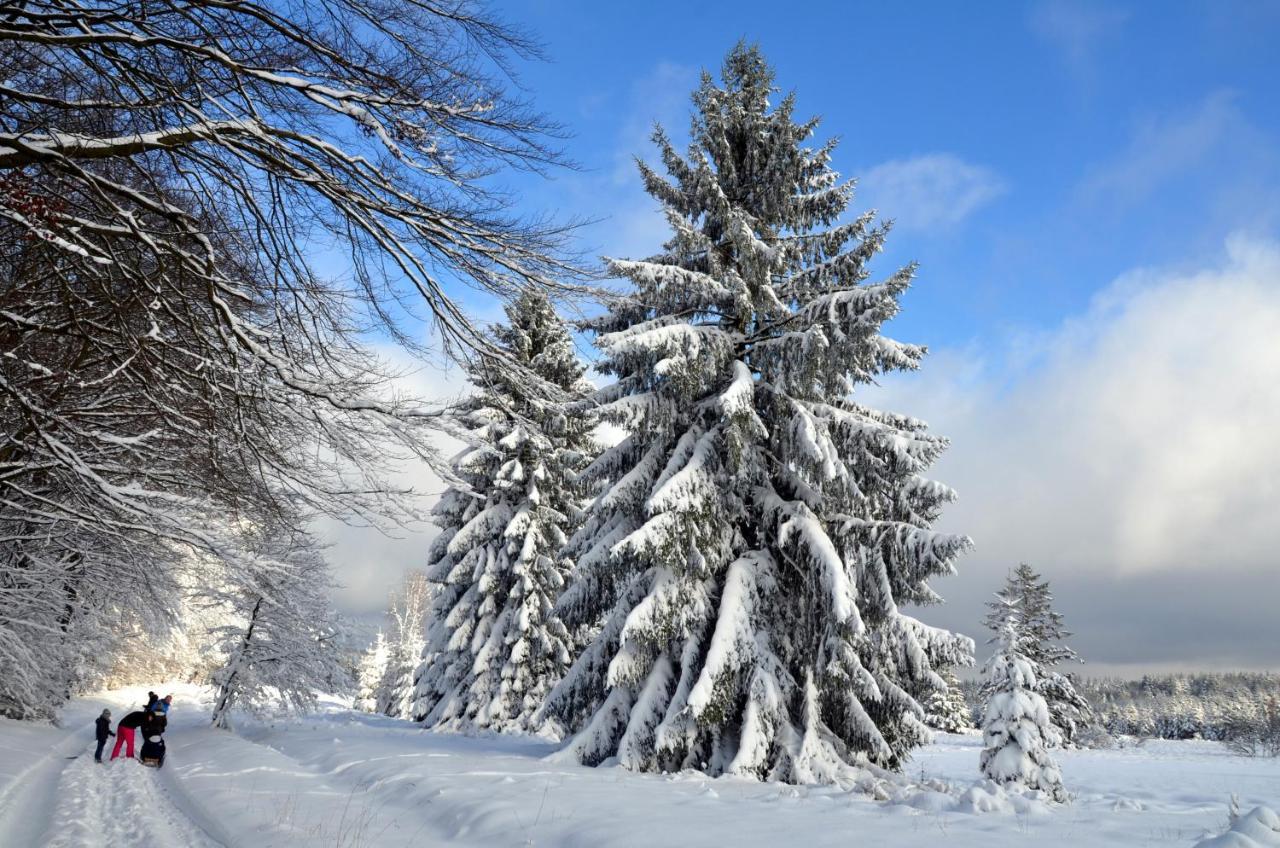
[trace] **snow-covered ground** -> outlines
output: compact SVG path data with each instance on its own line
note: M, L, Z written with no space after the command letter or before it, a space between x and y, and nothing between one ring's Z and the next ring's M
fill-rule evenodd
M803 788L693 775L639 775L615 768L588 769L545 760L556 746L528 738L474 738L425 732L408 723L351 712L334 701L306 719L262 722L241 718L235 734L210 729L202 691L174 686L176 697L168 734L168 761L160 771L125 760L99 766L92 761L92 718L106 705L117 719L141 702L142 690L123 690L74 701L64 713L65 730L0 720L0 846L253 846L702 846L848 845L915 846L1187 846L1226 829L1232 794L1246 813L1256 805L1280 806L1280 761L1233 757L1215 742L1154 742L1123 750L1058 752L1072 802L1057 808L987 792L977 780L978 738L947 735L918 753L907 770L912 790L890 790L888 802L832 788ZM1239 848L1276 844L1257 840L1264 820L1239 824L1255 831L1249 842L1214 842Z

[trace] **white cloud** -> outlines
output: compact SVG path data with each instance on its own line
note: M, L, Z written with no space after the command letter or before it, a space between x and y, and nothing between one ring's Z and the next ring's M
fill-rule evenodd
M325 551L338 586L334 593L335 605L344 613L368 618L384 608L389 593L400 585L406 570L425 567L428 547L437 530L425 521L388 535L374 528L348 525L333 519L317 521L316 532L331 546ZM454 401L466 390L465 376L459 367L425 368L420 363L412 371L405 353L386 346L381 352L388 360L405 369L406 373L396 381L396 388L406 395L430 401ZM411 489L418 495L421 510L429 509L444 487L439 477L422 461L410 457L392 473L390 483ZM460 448L460 444L441 434L432 440L446 459Z
M1220 89L1187 109L1143 115L1137 122L1126 147L1088 173L1075 192L1074 215L1120 221L1142 205L1158 204L1161 214L1178 222L1176 238L1184 248L1189 243L1216 243L1225 233L1240 232L1266 236L1280 226L1280 159L1274 134L1253 123L1241 107L1241 98L1233 92Z
M1094 74L1094 62L1097 52L1107 38L1119 31L1129 17L1128 11L1079 0L1045 0L1032 7L1029 18L1031 30L1060 50L1069 67L1077 75L1091 80Z
M639 258L651 256L661 251L661 245L671 237L671 228L662 212L660 204L648 195L638 190L619 202L603 237L602 254L614 258Z
M699 83L697 68L662 60L646 74L632 82L627 98L626 114L621 122L614 154L615 160L611 178L618 186L639 186L639 181L633 160L638 156L649 162L656 162L655 149L650 137L657 123L677 145L686 137L691 109L690 96Z
M1082 185L1081 192L1088 199L1108 199L1126 204L1141 200L1166 183L1192 172L1223 144L1254 135L1236 103L1236 98L1231 92L1219 91L1210 95L1193 109L1181 114L1148 116L1139 123L1126 150L1110 161L1095 169Z
M602 198L608 198L608 222L603 230L600 248L605 255L616 257L643 257L655 254L670 235L670 229L658 203L644 191L635 162L638 157L661 171L656 148L651 139L655 124L660 124L679 150L686 140L691 91L697 86L698 76L696 68L663 61L632 83L628 97L627 113L622 123L613 152L614 162L607 185L597 185L595 191L597 203Z
M950 153L934 153L907 159L892 160L873 167L859 178L859 198L862 203L872 205L885 217L894 219L898 229L922 230L948 228L956 225L1004 192L1006 187L1000 177L988 168L968 163Z
M1026 370L1016 361L1006 369L975 367L964 353L945 354L916 377L904 378L885 389L910 411L926 413L955 442L947 461L978 542L1042 561L1072 561L1074 567L1120 572L1199 568L1209 561L1220 567L1254 567L1270 556L1277 539L1274 530L1280 493L1280 244L1233 238L1222 266L1196 272L1143 271L1125 275L1099 296L1088 312L1038 339L1022 340L1013 355L1039 362Z
M658 203L645 192L635 162L637 156L653 166L659 160L651 137L655 124L661 124L679 150L685 147L691 109L690 95L699 82L697 68L661 60L621 90L592 96L590 101L609 103L617 121L616 132L608 133L606 142L586 160L583 172L566 175L559 184L565 195L559 201L592 223L579 232L582 247L592 256L639 257L655 254L670 233Z
M1276 630L1275 615L1258 614L1259 604L1274 607L1280 487L1280 242L1234 237L1219 265L1201 270L1141 271L1122 276L1086 312L1046 334L1020 340L995 356L1012 361L982 362L972 350L945 352L929 359L921 373L890 381L872 397L873 402L925 418L954 441L936 474L957 489L961 499L946 512L943 526L972 534L978 546L961 564L962 576L938 587L959 604L963 619L944 622L972 628L982 599L995 589L1007 568L1023 560L1039 566L1075 605L1066 610L1097 659L1131 662L1181 659L1258 665L1267 661L1265 629ZM1104 607L1115 621L1091 622ZM1139 639L1138 650L1120 643Z

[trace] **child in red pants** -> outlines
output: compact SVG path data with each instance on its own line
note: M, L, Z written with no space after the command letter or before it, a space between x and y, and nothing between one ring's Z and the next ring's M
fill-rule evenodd
M147 720L147 714L143 711L134 711L123 717L117 727L117 740L113 748L111 760L115 759L119 756L122 745L126 748L126 755L132 759L134 755L135 730L143 725Z

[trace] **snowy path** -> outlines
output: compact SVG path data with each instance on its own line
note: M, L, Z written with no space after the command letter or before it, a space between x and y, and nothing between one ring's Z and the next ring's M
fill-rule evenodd
M4 759L17 770L7 776L7 781L0 793L0 834L4 835L3 845L15 847L41 845L52 816L55 793L62 773L78 754L92 762L91 752L85 754L82 728L67 732L49 728L17 728L29 732L9 735L5 738L13 742L3 748Z
M92 718L102 705L79 703L64 715L65 729L45 727L21 728L6 735L5 757L16 768L0 777L5 780L0 791L0 844L5 848L107 848L111 846L182 846L186 848L217 848L228 845L170 774L171 762L159 771L124 758L100 764L93 761ZM128 704L111 704L118 718Z
M56 811L44 842L50 848L110 848L114 846L183 846L187 848L216 848L219 844L207 836L168 796L159 772L123 758L112 763L98 764L88 755L75 759L63 772L58 788Z
M1186 848L1227 828L1227 806L1235 795L1243 809L1280 802L1280 760L1239 758L1210 742L1153 742L1131 749L1059 752L1073 803L1053 808L958 805L954 793L976 783L979 740L972 736L946 736L917 752L906 770L922 786L887 803L830 787L799 787L693 774L635 774L613 767L590 769L545 760L555 746L530 738L462 736L425 732L405 722L353 712L327 698L318 713L301 719L239 716L235 734L208 727L207 692L178 685L168 736L169 760L158 772L124 760L104 767L93 764L90 720L104 704L125 709L144 692L113 692L74 702L63 715L69 731L0 719L0 848L35 846L178 846L182 848L342 848L452 845L462 848L641 848L648 845L845 846L852 842L898 848L940 843L957 848L1134 848L1141 845ZM1232 835L1212 844L1246 845Z

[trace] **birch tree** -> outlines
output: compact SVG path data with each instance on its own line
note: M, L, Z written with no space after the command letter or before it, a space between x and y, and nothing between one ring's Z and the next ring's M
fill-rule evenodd
M415 679L426 641L427 618L432 604L433 588L423 572L414 570L406 574L401 591L392 596L388 611L389 636L388 656L382 680L375 697L376 710L388 716L409 719L414 717Z
M268 533L254 543L251 579L210 595L231 611L235 620L217 629L214 635L226 661L210 675L209 683L214 687L213 726L228 729L233 708L256 712L279 707L302 713L315 707L315 690L337 692L350 686L337 654L338 634L328 602L330 583L326 565L310 539L286 529L279 533Z
M362 656L358 671L358 691L352 707L362 712L372 713L377 711L378 693L382 683L390 657L389 646L384 633L380 630L377 634L374 641Z

